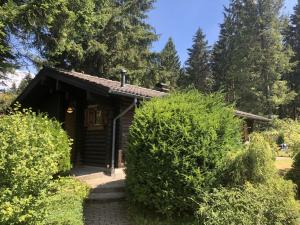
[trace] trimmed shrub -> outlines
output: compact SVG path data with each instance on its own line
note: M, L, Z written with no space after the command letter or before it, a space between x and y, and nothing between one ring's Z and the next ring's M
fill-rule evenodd
M45 115L37 115L27 109L22 112L15 112L9 115L0 117L0 178L0 187L14 187L23 192L30 193L34 193L45 187L55 174L61 173L70 169L70 142L66 133L62 130L61 126L57 121L51 120Z
M243 188L236 188L228 189L224 188L216 189L211 193L207 193L203 196L203 200L199 205L199 209L197 213L199 224L208 225L270 225L278 224L293 225L299 224L296 221L299 215L299 207L294 197L294 186L291 182L285 181L280 178L268 181L265 184L253 185L247 182Z
M186 93L177 93L147 102L137 109L134 118L129 134L129 148L127 154L127 188L129 199L133 202L154 209L160 213L170 215L193 211L195 204L195 200L200 193L217 185L219 181L218 176L223 169L228 155L233 151L241 147L241 121L234 116L233 108L225 104L221 95L212 95L206 96L194 91Z
M0 199L0 224L7 224L52 225L84 225L83 210L83 203L89 192L89 188L84 184L70 177L65 178L61 178L50 182L48 188L40 192L40 196L34 196L30 195L26 196L15 196L7 189L3 192L1 192Z
M25 224L32 225L41 224L44 219L45 213L45 207L46 195L45 190L41 190L40 193L34 195L27 195L23 193L17 192L13 189L7 188L0 188L0 224Z
M46 200L46 205L44 211L46 212L44 220L44 224L59 225L63 224L68 225L84 225L83 208L83 203L89 192L89 188L84 184L77 180L73 178L68 177L66 178L61 178L50 185L48 191L48 196Z
M236 157L231 162L223 173L223 185L228 186L234 186L243 185L247 182L250 182L254 184L263 183L271 177L276 176L276 170L274 162L274 157L273 153L269 144L260 133L255 133L251 135L249 144L245 146L244 150L238 153Z
M36 213L36 209L43 208L44 200L46 196L45 191L54 175L67 171L70 167L70 142L67 135L61 128L59 123L50 119L45 115L37 115L29 110L24 109L22 112L18 111L12 112L11 114L0 117L0 207L0 223L5 224L35 224L34 221L39 220L42 213Z
M289 179L291 179L297 186L297 190L298 198L300 198L300 153L299 153L294 157L294 161L291 170L286 174L286 178Z

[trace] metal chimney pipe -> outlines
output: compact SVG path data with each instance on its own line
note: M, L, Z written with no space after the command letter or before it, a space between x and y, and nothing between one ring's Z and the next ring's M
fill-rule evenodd
M127 71L124 69L122 69L121 72L121 87L124 87L126 83L126 75Z

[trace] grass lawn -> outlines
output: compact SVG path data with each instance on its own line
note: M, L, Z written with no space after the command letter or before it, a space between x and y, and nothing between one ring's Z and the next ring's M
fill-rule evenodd
M275 163L276 168L279 170L287 170L291 169L293 161L293 159L289 157L277 157Z
M278 170L280 175L284 176L291 168L292 167L293 159L289 157L276 157L275 165Z

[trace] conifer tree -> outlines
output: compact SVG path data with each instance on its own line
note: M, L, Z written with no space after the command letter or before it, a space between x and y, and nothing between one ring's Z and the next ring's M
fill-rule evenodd
M15 61L16 57L12 52L9 40L9 37L8 24L10 24L13 19L15 11L11 4L7 3L9 2L3 1L5 2L0 2L0 80L4 79L8 78L6 73L16 67L16 63Z
M164 48L159 55L159 82L165 83L173 89L177 87L177 83L181 73L182 73L181 65L179 57L174 43L172 39L173 38L169 38Z
M221 27L220 39L214 47L213 56L213 67L216 89L221 89L225 91L228 101L232 102L236 102L238 108L255 113L270 114L276 113L279 106L289 103L294 98L295 93L290 91L285 82L282 82L282 75L288 72L293 67L289 60L293 53L285 48L282 41L283 38L281 32L283 28L283 22L280 16L280 11L282 7L282 0L232 0L230 5L225 11L225 20ZM285 88L279 89L280 84Z
M208 46L208 42L205 40L205 36L200 28L199 28L196 33L193 39L193 43L192 48L188 49L188 53L189 57L186 63L185 72L184 76L181 79L181 84L186 87L194 87L203 92L210 92L212 85L212 81L210 65L210 51Z
M292 58L292 62L295 63L295 67L294 67L292 72L286 75L285 77L288 81L289 86L297 95L290 105L282 110L285 115L290 116L296 119L297 118L299 117L300 103L300 48L300 0L298 0L297 4L294 8L294 12L291 16L290 18L290 22L286 33L286 37L285 38L288 45L292 48L294 52L294 56Z
M48 0L43 1L36 0L32 1L15 1L16 8L19 10L18 15L13 25L18 28L14 34L18 36L29 47L33 47L39 53L30 58L38 65L44 64L81 71L94 75L108 78L119 79L119 68L126 68L132 83L141 83L144 75L148 68L151 55L149 48L151 43L158 38L153 29L146 21L148 11L152 8L154 0L87 0L83 1L63 0L58 1Z

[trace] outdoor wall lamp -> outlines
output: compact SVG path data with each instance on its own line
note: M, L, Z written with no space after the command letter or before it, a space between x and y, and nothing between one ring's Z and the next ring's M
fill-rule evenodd
M72 103L71 102L67 109L67 113L70 114L72 114L75 110L74 104Z

